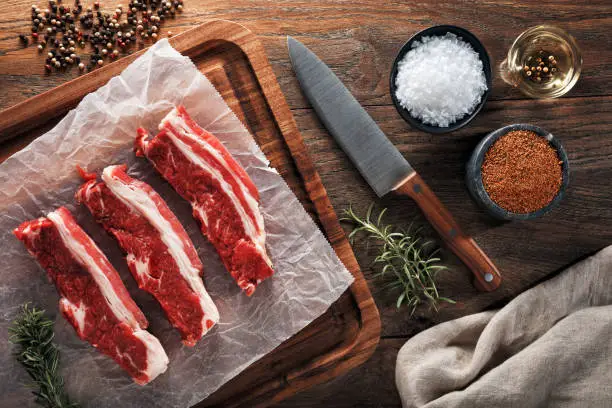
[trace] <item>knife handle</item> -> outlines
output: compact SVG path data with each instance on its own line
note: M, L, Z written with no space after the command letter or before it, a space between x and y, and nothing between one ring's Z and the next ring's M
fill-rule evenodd
M490 291L494 290L501 284L501 276L497 268L471 237L464 234L449 212L440 201L435 194L416 172L408 177L394 192L400 195L405 195L410 197L417 203L428 220L444 240L447 245L475 275L476 279L475 285L479 290Z

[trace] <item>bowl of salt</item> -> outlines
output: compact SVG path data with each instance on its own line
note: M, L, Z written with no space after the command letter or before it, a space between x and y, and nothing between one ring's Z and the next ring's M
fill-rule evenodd
M462 28L449 25L441 25L428 28L416 34L403 45L394 61L390 77L390 91L393 102L400 115L412 126L423 131L436 134L451 132L468 124L482 109L491 91L492 74L489 56L481 42L470 32Z

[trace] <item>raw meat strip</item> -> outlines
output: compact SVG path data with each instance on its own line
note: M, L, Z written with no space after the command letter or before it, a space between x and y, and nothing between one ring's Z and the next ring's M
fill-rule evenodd
M227 150L216 137L202 129L192 120L183 107L179 106L171 111L162 121L159 127L160 131L153 139L147 140L147 132L139 128L135 146L137 154L146 156L180 195L191 203L194 216L200 223L202 231L216 248L224 264L239 286L247 295L251 295L259 283L273 274L272 265L265 248L265 234L263 218L259 209L259 196L256 188L245 171L231 156Z
M116 238L127 255L126 259L130 270L140 287L153 295L160 303L172 325L179 330L184 344L192 347L220 318L216 307L205 289L201 276L203 268L192 242L178 220L161 197L148 184L130 177L125 172L126 166L108 166L102 173L102 182L97 184L95 174L82 173L83 177L89 180L77 192L77 200L85 204L99 223Z
M149 325L145 317L128 293L117 272L94 242L78 225L68 210L62 207L44 217L25 222L15 229L14 233L47 272L48 276L54 283L61 297L59 303L60 311L75 329L80 338L87 341L102 352L115 360L139 384L143 385L151 381L167 369L168 358L158 339L144 329Z

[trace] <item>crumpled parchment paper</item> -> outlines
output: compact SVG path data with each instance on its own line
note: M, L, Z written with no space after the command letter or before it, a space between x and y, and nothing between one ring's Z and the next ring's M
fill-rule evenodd
M61 349L61 369L68 393L84 407L186 407L197 403L322 314L349 286L353 280L322 234L278 173L272 168L251 136L207 79L188 58L181 55L165 40L159 42L103 87L89 95L54 128L0 165L0 406L35 406L30 390L22 385L30 380L11 354L15 349L8 341L8 327L17 314L22 303L31 301L55 318L55 341ZM188 205L156 173L145 159L135 157L132 148L136 128L141 125L154 133L161 118L176 104L183 104L199 124L216 135L245 168L259 189L267 234L267 246L276 274L261 284L250 299L241 292L221 263L214 249L201 234ZM75 170L77 164L98 173L105 165L128 163L130 174L151 184L166 200L182 222L195 245L204 264L204 283L220 311L220 323L193 348L182 346L178 332L170 326L157 303L151 296L137 288L116 242L95 223L85 208L76 204L73 195L81 182ZM12 234L12 230L23 221L41 216L61 205L68 207L113 263L132 295L150 322L149 330L160 339L170 358L169 370L147 386L136 385L115 362L79 339L73 329L58 313L58 295L44 272Z

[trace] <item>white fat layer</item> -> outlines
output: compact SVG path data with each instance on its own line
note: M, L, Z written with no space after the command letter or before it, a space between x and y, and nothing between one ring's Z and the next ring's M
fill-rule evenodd
M252 196L240 178L234 174L231 168L220 153L201 138L194 134L182 118L178 116L178 112L175 108L165 117L162 123L166 121L181 133L181 135L190 139L216 158L225 168L229 170L234 180L240 188L248 206L254 216L255 221L249 217L243 205L234 192L231 185L225 180L218 170L211 166L200 156L195 153L190 146L180 140L170 129L166 129L168 135L181 152L195 164L210 174L218 181L222 189L230 199L237 210L246 234L255 245L256 249L270 266L272 261L270 261L265 250L265 231L262 217L257 200ZM199 211L200 215L204 211Z
M80 302L76 305L66 298L61 298L60 302L63 308L71 312L76 322L77 326L77 333L82 334L85 327L86 307Z
M166 371L169 361L168 357L158 339L147 331L145 330L135 330L133 333L135 337L141 340L145 345L147 349L147 367L143 372L148 378L148 382L152 381L159 375Z
M61 240L77 261L90 273L100 290L114 315L121 321L128 323L131 327L138 328L140 327L134 315L128 310L126 306L113 289L108 277L104 273L101 264L104 262L105 256L88 236L85 237L93 250L94 254L88 253L85 247L76 239L72 235L60 214L56 211L47 214L47 218L51 220L59 232Z
M203 311L202 328L204 334L206 330L206 320L218 321L219 317L218 310L204 287L200 274L200 270L193 265L185 250L183 241L174 229L171 223L163 217L154 201L148 193L132 184L126 184L112 174L115 166L109 166L102 172L102 179L117 198L130 207L134 209L147 219L152 226L159 232L162 241L166 246L170 254L178 266L180 274L186 280L190 287L198 296ZM136 266L137 272L148 273L148 260L144 266L144 261L137 261Z
M85 190L85 200L88 201L90 200L91 191L92 189L95 185L95 183L90 183ZM100 208L103 209L105 208L103 200L101 195L99 195L98 202L99 200Z
M134 254L130 253L126 256L127 263L134 265L135 273L143 280L148 279L150 274L149 269L149 259L142 260L136 258Z
M26 226L23 230L22 232L23 234L28 236L32 239L40 234L41 228L40 230L40 226L44 223L45 219L46 218L42 217L37 220L36 224L35 224L37 228L35 229L32 228L32 224L31 223Z
M205 211L202 207L195 204L193 204L193 207L194 209L198 214L202 223L208 228L208 219L207 215Z
M140 370L139 369L138 365L137 367L130 355L125 353L122 353L119 347L115 346L115 351L116 355L122 359L124 359L128 360L130 365L136 370Z

